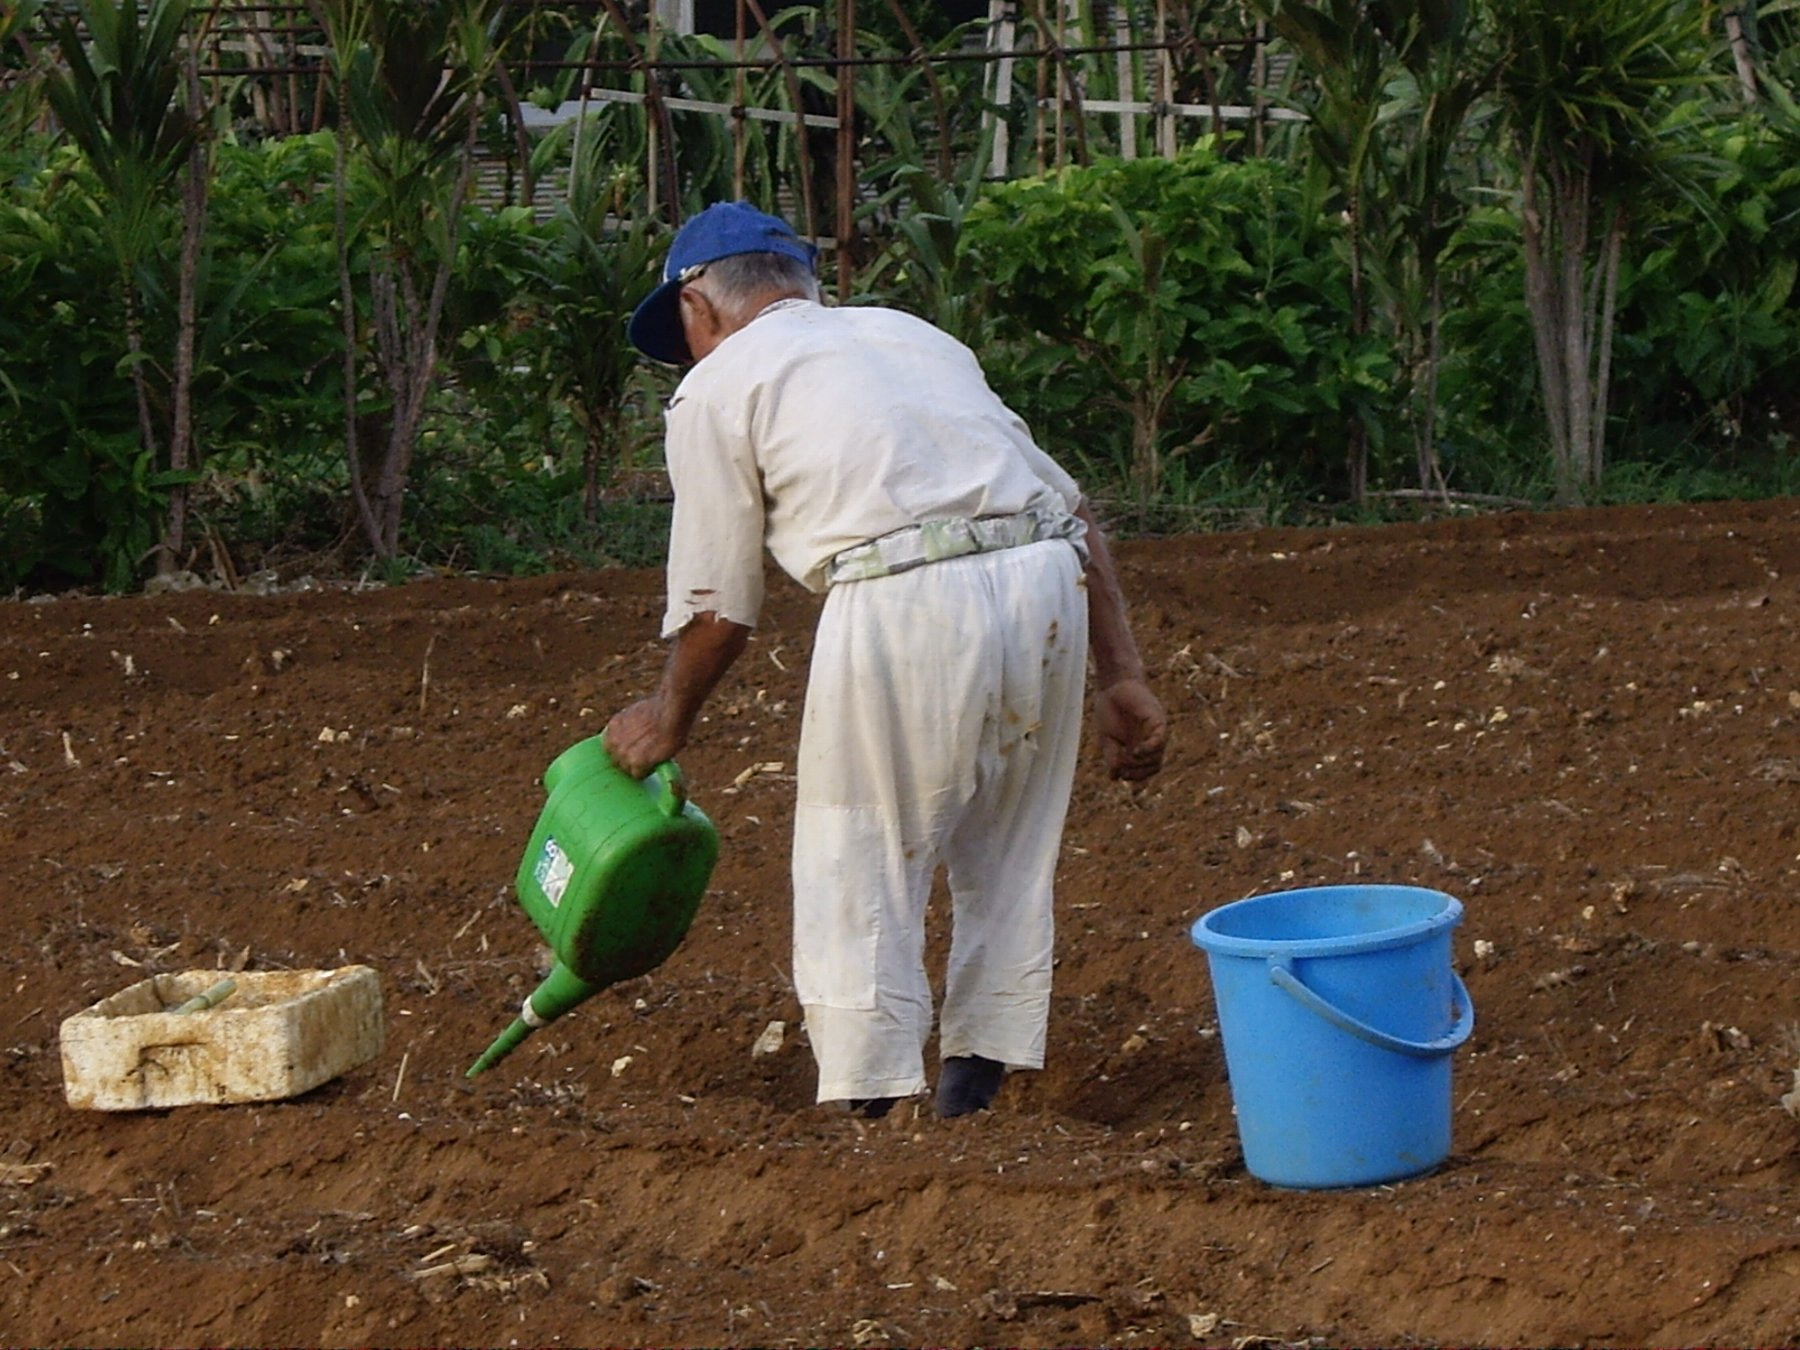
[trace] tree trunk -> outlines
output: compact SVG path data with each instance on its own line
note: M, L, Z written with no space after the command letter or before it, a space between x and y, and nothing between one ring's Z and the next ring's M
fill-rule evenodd
M193 451L192 391L197 327L196 315L199 263L205 234L209 167L202 137L196 136L189 149L182 195L183 217L178 281L178 321L172 402L169 468L178 474L189 469L197 458ZM186 527L190 492L188 483L178 481L171 486L166 530L158 556L158 573L173 572L186 547ZM185 61L187 108L190 119L198 126L201 110L197 57L191 47Z
M131 358L131 368L142 448L153 464L161 452L156 434L148 384L143 369L145 360L142 326L141 300L128 263L123 269L122 288L125 312L127 345Z
M584 520L591 526L598 520L600 465L605 454L606 433L597 418L584 418L583 495Z
M1351 334L1354 341L1359 341L1369 330L1369 311L1363 267L1363 244L1360 190L1352 183L1348 195L1347 218L1351 295ZM1367 488L1368 462L1368 444L1367 429L1359 415L1351 413L1347 421L1345 458L1348 497L1351 503L1359 508L1364 504Z
M356 320L356 303L350 264L350 245L347 215L348 175L348 128L341 123L334 130L335 147L334 222L337 246L343 354L344 439L349 485L356 518L371 546L379 552L380 528L368 491L357 413L358 398ZM343 84L340 76L338 89L340 109L345 103Z
M1726 10L1723 16L1725 29L1744 101L1753 105L1758 99L1758 80L1751 43L1744 27L1742 7L1734 7Z
M1623 245L1627 226L1627 215L1623 208L1615 206L1610 212L1602 263L1603 281L1598 323L1599 350L1594 387L1594 410L1592 420L1594 441L1590 456L1591 478L1589 486L1598 490L1606 470L1606 422L1610 398L1610 381L1618 286Z
M1441 282L1433 268L1426 290L1428 296L1423 353L1414 388L1415 423L1414 428L1416 461L1420 489L1427 491L1447 492L1447 487L1435 441L1439 367L1441 362L1442 292Z
M1578 495L1572 470L1566 413L1567 397L1563 350L1556 340L1560 308L1549 258L1556 239L1554 212L1547 223L1542 203L1536 156L1529 146L1522 158L1521 223L1526 276L1526 302L1530 318L1555 476L1557 500L1568 505L1571 492Z
M1605 205L1605 226L1598 243L1599 257L1590 262L1589 253L1594 244L1595 183L1588 156L1561 170L1551 169L1540 178L1527 155L1522 193L1527 292L1555 470L1558 504L1582 505L1602 483L1605 465L1606 422L1619 275L1626 221L1620 205Z
M374 502L378 536L373 542L378 556L389 560L397 556L410 473L436 371L437 340L453 271L462 205L472 180L477 119L471 114L456 183L445 218L446 254L436 263L429 296L422 298L411 258L402 258L393 269L374 278L377 347L393 403L392 420Z

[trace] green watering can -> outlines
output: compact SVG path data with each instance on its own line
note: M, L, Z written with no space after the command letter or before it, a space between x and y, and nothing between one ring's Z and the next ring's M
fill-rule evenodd
M555 759L543 775L547 800L516 875L518 899L557 958L551 972L525 1001L519 1015L466 1072L471 1078L492 1067L530 1034L608 985L649 972L663 962L685 937L718 857L718 836L709 819L687 799L679 767L672 761L662 763L647 779L635 779L614 766L599 735L574 744Z

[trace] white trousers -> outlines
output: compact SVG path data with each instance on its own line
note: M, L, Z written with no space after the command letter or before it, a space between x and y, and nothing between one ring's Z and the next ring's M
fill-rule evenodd
M1067 542L1048 541L921 566L898 575L837 585L827 596L815 644L800 740L793 861L795 982L819 1070L818 1101L911 1095L925 1089L924 1049L933 1025L932 994L924 966L925 910L938 865L945 865L953 907L939 1046L941 1056L981 1055L1021 1069L1042 1067L1050 997L1053 939L1052 885L1079 744L1087 650L1087 604L1081 562Z

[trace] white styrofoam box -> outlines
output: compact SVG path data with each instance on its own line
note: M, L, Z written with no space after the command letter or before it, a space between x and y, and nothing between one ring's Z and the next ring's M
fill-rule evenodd
M374 970L355 964L336 970L241 972L231 976L237 988L217 1006L179 1015L171 1010L216 984L227 972L205 970L159 975L132 985L62 1021L60 1039L66 1099L73 1108L118 1111L207 1103L266 1101L295 1096L377 1056L383 1045L382 993Z

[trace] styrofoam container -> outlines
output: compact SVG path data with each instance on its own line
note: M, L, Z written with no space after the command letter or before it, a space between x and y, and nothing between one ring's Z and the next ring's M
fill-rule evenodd
M236 990L217 1006L179 1015L171 1010L216 984L224 972L207 970L158 975L130 986L63 1020L59 1037L66 1099L74 1108L115 1111L274 1100L298 1095L376 1057L383 1045L383 1026L380 984L373 969L359 965L337 969L235 973Z

